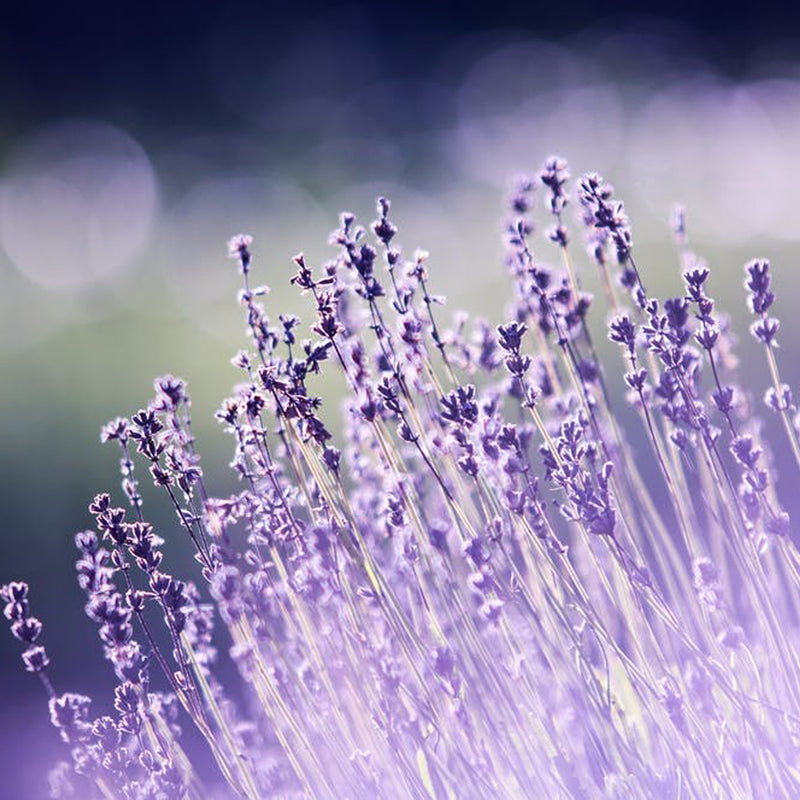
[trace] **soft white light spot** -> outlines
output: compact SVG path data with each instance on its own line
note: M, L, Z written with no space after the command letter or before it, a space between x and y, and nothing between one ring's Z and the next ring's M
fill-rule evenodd
M73 289L111 279L132 262L147 242L154 223L158 201L156 178L148 157L140 146L123 131L106 123L82 121L70 121L51 126L30 138L12 159L0 182L0 242L15 266L28 278L43 287L55 290Z

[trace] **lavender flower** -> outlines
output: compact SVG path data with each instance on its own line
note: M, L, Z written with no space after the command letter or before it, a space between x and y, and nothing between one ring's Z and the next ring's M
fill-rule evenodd
M591 173L572 186L565 161L551 156L537 176L514 184L503 229L513 299L500 326L459 313L448 323L433 289L435 259L419 249L405 262L390 202L379 197L371 225L345 212L330 239L335 255L319 267L297 254L287 280L309 301L309 319L267 309L268 288L249 283L259 267L251 236L237 235L228 244L241 274L240 301L250 343L231 360L240 381L215 415L231 439L234 491L214 493L192 430L190 387L173 374L157 378L151 402L104 425L100 437L118 452L123 505L101 490L88 506L94 526L75 535L77 582L117 685L97 716L90 697L53 688L58 674L42 644L43 624L30 613L28 584L10 581L0 591L11 634L20 644L24 666L41 680L66 756L49 777L53 796L118 798L273 797L800 797L798 635L800 559L775 464L782 453L769 442L737 377L730 324L711 297L712 271L691 249L683 210L672 223L683 272L682 288L663 301L646 293L634 254L630 222L608 183ZM760 259L745 266L753 335L764 345L771 386L757 393L783 421L789 445L800 463L793 395L778 371L771 267ZM565 210L576 191L610 312L606 333L623 358L602 363L592 337L595 303L582 289ZM542 190L562 266L542 264L537 245L535 189ZM347 389L343 423L337 425L318 378L338 371ZM148 471L157 499L173 512L174 525L149 523ZM623 309L608 275L611 244L633 309ZM191 549L196 565L177 569L172 539ZM616 410L622 392L632 402L631 414ZM200 745L181 745L185 727Z

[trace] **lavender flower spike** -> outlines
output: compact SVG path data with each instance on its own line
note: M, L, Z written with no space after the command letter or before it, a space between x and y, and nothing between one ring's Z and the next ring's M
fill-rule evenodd
M634 258L631 223L609 184L594 173L573 182L562 158L549 157L538 174L515 182L507 207L503 242L512 303L478 317L438 309L436 254L402 247L390 200L381 196L367 225L345 212L330 239L331 257L317 265L300 253L285 268L306 313L261 305L267 289L249 283L259 267L251 236L235 235L227 246L240 271L238 301L248 332L232 360L237 382L215 415L229 441L231 476L226 480L195 432L188 384L170 373L155 379L152 400L103 426L100 438L117 452L122 501L102 486L88 505L91 526L75 535L75 575L114 686L106 698L53 689L60 677L43 644L46 631L31 611L28 584L14 580L0 589L6 619L26 669L40 679L63 756L49 777L54 796L131 800L318 798L784 798L800 798L800 559L782 448L775 447L749 399L758 395L781 418L800 466L794 400L778 371L773 271L764 259L746 265L747 301L770 371L770 387L753 392L737 369L732 324L712 298L716 274L690 247L683 212L672 226L682 265L676 297L648 296ZM601 311L582 290L567 204L578 197L591 258L601 271L608 307ZM624 309L607 273L613 244L632 309ZM613 355L595 348L591 332L606 322ZM561 268L544 263L549 239L557 244ZM537 236L537 215L545 213L555 227ZM532 202L537 188L546 210Z

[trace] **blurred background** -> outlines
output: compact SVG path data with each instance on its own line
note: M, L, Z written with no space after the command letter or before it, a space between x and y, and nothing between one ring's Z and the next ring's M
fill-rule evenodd
M406 254L419 245L430 251L433 289L449 297L445 317L462 307L500 322L507 290L501 263L501 223L509 178L536 170L551 152L568 158L574 176L595 169L613 183L626 203L648 286L662 292L679 290L677 260L667 225L673 202L686 204L693 243L714 267L712 290L740 324L743 361L756 396L767 386L767 372L746 331L742 263L766 255L775 265L785 378L798 393L800 322L793 313L800 245L800 20L787 4L767 3L734 15L727 4L675 2L642 15L635 3L496 3L470 5L234 3L8 4L0 31L0 580L21 578L32 583L32 611L43 620L56 688L96 694L101 709L113 683L74 579L72 535L90 523L85 507L96 491L117 489L117 453L99 446L99 426L113 416L132 413L148 401L154 376L173 371L190 382L196 430L210 485L220 493L235 488L226 468L230 447L212 416L236 375L228 360L244 342L236 266L226 258L225 241L240 230L255 235L255 279L272 285L269 309L310 315L288 284L292 255L303 249L315 265L330 255L326 237L345 208L370 221L377 194L389 195ZM61 747L48 723L44 692L22 669L17 644L5 631L0 636L0 798L45 798L45 773ZM154 500L146 509L162 533L182 544L172 516Z

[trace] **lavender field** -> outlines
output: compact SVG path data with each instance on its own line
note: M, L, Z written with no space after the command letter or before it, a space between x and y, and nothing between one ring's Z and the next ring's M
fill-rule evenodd
M758 54L734 77L668 26L647 24L581 30L557 43L507 31L464 36L438 55L425 79L387 68L382 50L356 31L332 46L325 27L304 27L257 84L231 80L248 58L213 60L219 101L231 122L166 129L110 113L60 115L8 140L0 166L0 296L2 596L8 633L1 639L5 798L800 798L800 499L799 328L794 310L800 217L795 197L800 127L800 74L789 53Z

